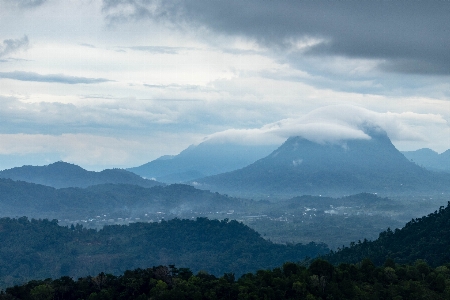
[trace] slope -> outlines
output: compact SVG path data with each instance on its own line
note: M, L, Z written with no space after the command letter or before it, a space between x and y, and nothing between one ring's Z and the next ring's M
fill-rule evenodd
M271 268L281 264L285 261L299 261L307 257L314 257L329 251L325 245L311 243L307 245L279 245L263 239L257 232L238 222L225 220L221 221L199 218L195 221L176 219L159 223L135 223L128 226L113 225L104 227L101 231L88 230L80 225L69 228L58 226L57 221L39 220L29 220L25 217L17 219L0 218L0 266L0 288L32 279L65 276L77 277L97 274L101 272L118 274L128 269L140 267L145 268L155 265L175 264L179 266L189 266L195 272L202 270L218 275L229 272L239 275L262 268Z
M325 257L329 261L334 263L347 262L357 262L365 258L369 258L376 264L380 265L389 258L399 263L412 263L418 259L422 259L432 266L437 266L450 262L450 253L448 250L450 247L450 201L446 207L441 206L438 211L423 217L414 219L407 223L404 228L393 231L389 229L379 234L379 238L373 241L364 240L364 242L352 243L350 247L346 247Z
M165 156L140 166L126 169L146 178L155 178L159 181L170 183L183 182L206 176L232 171L246 166L267 155L276 148L273 146L265 146L245 145L222 143L204 142L196 146L192 145L175 156Z

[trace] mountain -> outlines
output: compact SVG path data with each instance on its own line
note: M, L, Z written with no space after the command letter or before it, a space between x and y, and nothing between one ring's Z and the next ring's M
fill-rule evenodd
M192 145L177 155L173 156L166 155L141 166L127 169L128 170L146 178L154 178L161 182L171 183L184 182L207 176L218 174L235 170L244 167L269 154L275 149L275 146L259 145L244 145L225 143L221 143L203 142L196 146Z
M373 241L364 240L364 242L352 243L350 247L346 247L325 257L328 260L334 263L342 263L340 262L354 263L366 258L370 258L375 264L382 265L387 259L391 259L398 263L413 263L418 259L424 260L429 264L433 266L437 266L450 262L450 253L448 250L450 246L450 233L449 229L450 219L450 203L449 201L447 207L441 206L439 210L421 218L413 219L409 222L401 229L395 229L395 231L389 229L379 234L379 238Z
M117 184L115 183L132 184L147 187L151 187L164 184L155 181L145 179L131 172L121 169L107 169L100 172L88 171L74 164L59 161L45 166L24 166L0 171L0 178L6 178L50 186L55 188L74 187L84 187L101 184L110 183Z
M402 152L407 159L429 170L436 171L450 172L450 149L440 154L432 150L427 148L423 148L415 151L404 151Z
M104 220L107 214L109 218L114 218L143 217L146 213L153 214L160 212L170 213L175 216L193 210L198 214L211 211L218 211L236 209L242 203L237 199L202 190L196 189L191 186L178 184L167 186L155 186L151 188L145 188L137 185L119 184L107 184L91 186L87 188L63 188L57 189L47 186L20 181L14 181L10 179L0 179L0 216L27 216L37 218L49 218L77 220L82 219L90 219L94 222Z
M193 183L196 187L236 195L254 196L314 194L319 195L345 195L363 192L380 193L408 193L414 191L430 191L437 192L448 191L450 187L450 175L433 173L422 168L411 162L393 146L386 133L375 129L366 129L366 133L372 138L364 140L348 140L340 144L319 144L300 137L291 137L282 145L268 156L244 168L230 172L200 179Z

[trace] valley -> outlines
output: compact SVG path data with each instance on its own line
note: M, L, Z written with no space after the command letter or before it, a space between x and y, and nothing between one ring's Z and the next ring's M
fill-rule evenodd
M320 255L337 263L356 258L362 260L361 254L345 254L357 245L370 245L387 232L403 230L404 224L428 214L446 205L450 193L449 174L429 171L406 159L392 144L386 134L368 130L374 136L368 141L349 141L344 145L318 144L299 138L291 138L268 155L240 168L227 172L177 183L172 182L185 175L202 174L198 170L208 165L210 174L219 171L229 159L243 149L229 146L222 149L234 149L230 153L210 151L210 158L204 161L200 159L211 145L192 146L181 156L158 158L158 163L147 165L147 170L158 165L162 173L167 161L172 161L168 172L179 175L161 176L162 181L145 179L129 171L114 169L97 172L87 171L76 165L60 162L44 166L26 166L0 171L0 235L7 246L0 249L4 258L10 257L11 262L3 260L4 272L0 274L0 283L4 287L45 276L81 276L102 271L118 274L130 268L162 264L173 264L191 267L195 272L204 270L217 276L225 272L233 272L239 276L262 268L275 267L289 260L299 264L310 264L313 258ZM21 253L25 260L19 261L12 258L15 253ZM43 258L52 262L45 269ZM20 243L27 246L19 251ZM223 159L222 163L209 164ZM18 237L14 232L23 231Z
M87 0L0 0L0 300L299 300L450 300L450 1L333 1Z

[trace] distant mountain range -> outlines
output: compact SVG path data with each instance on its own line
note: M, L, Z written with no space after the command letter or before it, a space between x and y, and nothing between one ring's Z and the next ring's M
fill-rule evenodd
M161 182L144 178L154 178L166 182L188 182L198 188L243 197L266 197L271 195L284 198L306 194L315 195L340 196L365 192L387 194L422 192L440 193L450 191L450 173L434 172L429 170L445 171L450 160L450 150L440 154L428 149L401 153L393 145L385 132L374 129L365 129L370 139L351 140L343 141L338 144L319 144L300 137L292 137L273 152L273 146L248 146L225 143L216 143L206 142L188 148L175 156L165 156L141 166L126 170L120 169L109 169L98 172L88 171L76 165L63 162L58 162L45 166L24 166L0 171L0 178L7 178L45 185L57 188L76 187L85 187L102 184L125 184L138 185L146 188L166 184Z
M173 156L167 155L145 164L138 167L126 169L145 178L155 178L156 180L168 183L175 183L184 182L198 178L227 172L242 168L271 153L277 146L257 145L244 145L225 143L220 143L204 142L197 145L192 145L177 155Z
M44 166L24 166L0 171L0 178L6 178L50 186L55 188L76 187L86 187L94 185L110 183L132 184L144 187L151 187L165 184L151 180L145 179L131 172L121 169L107 169L100 172L88 171L76 165L60 161Z
M420 166L433 171L437 171L450 172L450 149L440 154L428 148L425 148L414 151L402 151L406 158Z
M405 193L430 191L435 192L441 192L450 190L450 174L440 174L431 172L411 162L393 146L386 133L376 129L366 129L366 133L372 138L365 140L348 140L338 144L318 144L300 137L291 137L282 145L268 156L257 161L241 169L226 173L195 180L192 184L199 188L235 195L248 196L263 196L276 195L280 196L309 194L316 195L347 195L361 192L382 193Z

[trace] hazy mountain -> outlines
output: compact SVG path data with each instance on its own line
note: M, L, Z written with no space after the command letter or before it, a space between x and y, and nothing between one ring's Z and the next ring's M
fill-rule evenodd
M439 171L450 172L450 149L440 154L428 148L425 148L414 151L402 151L406 158L420 166L421 166L427 169L435 171Z
M106 184L93 186L86 188L66 188L56 189L52 187L20 181L14 181L10 179L0 179L0 216L27 216L37 218L50 218L63 219L67 218L71 220L93 218L98 215L108 214L108 216L123 217L134 217L150 213L154 213L162 211L176 215L193 210L199 213L234 209L240 205L240 200L202 190L196 189L191 186L178 184L167 186L155 186L151 188L146 188L135 185L121 184Z
M60 161L44 166L24 166L0 171L0 178L7 178L45 185L57 188L72 187L84 187L101 184L110 183L117 183L132 184L147 187L151 187L163 184L152 180L147 180L131 172L121 169L107 169L100 172L88 171L76 165Z
M204 142L196 146L192 145L177 155L173 156L166 155L141 166L127 169L128 170L146 178L154 178L159 181L170 183L183 182L203 177L231 171L244 167L269 154L276 148L276 146L258 145L243 145L224 143Z
M269 155L242 169L197 180L193 184L200 188L233 194L249 195L292 195L311 194L342 195L363 192L381 193L392 192L399 193L429 190L439 193L442 189L448 190L450 186L450 177L428 171L411 162L393 146L386 133L373 129L367 129L366 133L372 137L367 140L348 140L340 144L318 144L300 137L291 137L281 146Z

